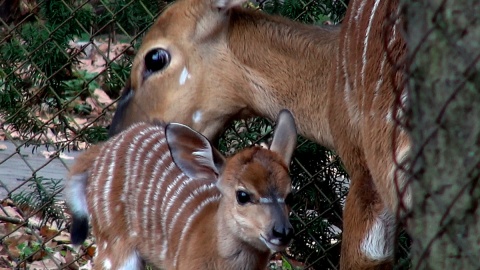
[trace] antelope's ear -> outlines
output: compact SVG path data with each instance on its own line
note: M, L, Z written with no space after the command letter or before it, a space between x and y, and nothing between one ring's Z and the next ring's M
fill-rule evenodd
M168 123L165 128L166 140L168 145L174 162L186 175L193 179L200 178L217 178L222 173L225 163L225 159L219 151L215 149L205 137L196 131L185 125L177 123Z
M244 0L198 0L202 3L192 8L192 14L195 14L197 18L196 23L195 38L201 40L206 38L210 38L215 35L219 34L224 33L227 27L229 27L230 12L233 8L241 6L248 1Z
M277 118L276 125L270 149L271 150L281 155L283 158L287 166L291 165L290 164L293 153L296 146L297 138L297 133L296 128L295 121L291 112L286 109L282 109L279 113Z
M117 104L117 108L114 114L111 125L110 125L108 133L109 138L114 136L122 131L121 127L122 127L126 112L134 93L132 89L130 79L128 79L122 91L121 97Z

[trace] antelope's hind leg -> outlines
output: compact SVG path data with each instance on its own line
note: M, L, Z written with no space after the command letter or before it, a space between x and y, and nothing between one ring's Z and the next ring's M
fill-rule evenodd
M132 247L134 246L123 243L118 239L112 243L113 242L108 242L103 239L99 237L96 237L97 245L96 255L93 261L94 265L93 269L98 270L140 270L145 269L145 264L143 260L139 255L137 251Z
M393 250L395 231L395 217L387 210L375 189L370 176L364 175L360 177L357 175L352 175L349 193L347 196L343 217L344 221L341 254L340 269L345 270L388 269L393 269Z

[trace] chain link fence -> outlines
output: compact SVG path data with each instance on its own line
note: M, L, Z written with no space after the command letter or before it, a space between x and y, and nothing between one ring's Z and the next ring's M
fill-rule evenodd
M402 62L397 61L397 65L405 75L405 79L394 86L397 96L396 107L400 109L400 116L396 120L398 129L409 132L412 142L412 151L408 159L398 161L399 168L397 175L406 175L408 180L407 185L415 191L412 195L413 204L410 209L402 204L400 210L413 239L422 239L412 246L412 263L416 269L480 269L479 253L480 233L479 183L480 177L480 130L478 126L480 90L480 46L478 42L480 35L480 6L478 2L422 1L407 1L402 2L403 16L408 19L405 24L408 55ZM407 103L404 98L407 94L409 98Z
M0 2L0 124L0 135L3 139L0 143L0 268L33 269L90 269L95 247L94 239L90 237L80 249L74 250L69 244L69 217L62 200L62 189L68 169L78 154L90 145L107 139L107 132L121 90L129 74L134 54L141 42L142 36L168 2L143 0L139 1L81 0L15 0ZM293 211L291 218L296 234L293 244L284 255L272 258L272 269L337 269L339 260L343 205L348 188L348 177L335 154L307 140L300 138L291 169L295 195ZM342 19L347 3L339 1L319 1L286 0L253 2L250 6L274 13L279 13L301 22L334 24ZM235 122L221 138L219 148L228 155L248 145L261 142L270 135L271 123L264 119L257 119ZM408 237L401 235L400 257L405 258L408 253Z

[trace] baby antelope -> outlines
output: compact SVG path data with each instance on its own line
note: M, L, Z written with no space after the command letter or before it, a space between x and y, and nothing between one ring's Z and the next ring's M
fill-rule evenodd
M71 238L74 245L82 244L88 233L88 222L91 222L97 245L97 253L94 259L94 269L143 269L146 263L162 269L265 269L271 253L284 250L289 244L293 235L293 229L288 219L289 211L286 201L291 193L291 182L288 169L296 143L296 131L294 119L289 111L283 109L278 116L271 146L267 148L256 146L244 150L226 159L203 135L184 125L176 123L162 124L137 123L102 144L93 146L80 156L73 166L65 189L68 206L72 214Z

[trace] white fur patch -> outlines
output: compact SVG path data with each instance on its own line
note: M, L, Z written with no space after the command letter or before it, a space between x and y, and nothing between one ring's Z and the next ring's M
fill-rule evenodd
M85 173L74 175L71 178L67 183L67 187L65 197L72 212L79 216L85 217L89 216L88 210L88 206L86 202L86 185L88 177L88 173Z
M259 203L266 204L272 203L274 202L274 198L270 198L263 197L259 198ZM282 198L276 198L276 201L279 203L284 203L284 199Z
M180 75L179 80L179 84L181 85L183 85L187 82L185 81L190 78L190 75L186 67L184 67Z
M202 112L199 110L198 110L194 112L192 116L192 119L194 123L199 123L201 121L202 117Z
M118 269L122 270L132 270L141 269L143 264L137 252L133 252L127 259L123 265Z
M103 262L103 268L106 270L108 270L112 268L112 265L110 260L109 259L105 259Z
M395 220L394 216L385 210L377 216L377 217L374 223L364 239L361 244L361 250L365 256L372 260L377 261L382 261L387 260L393 256L393 243L395 228Z

